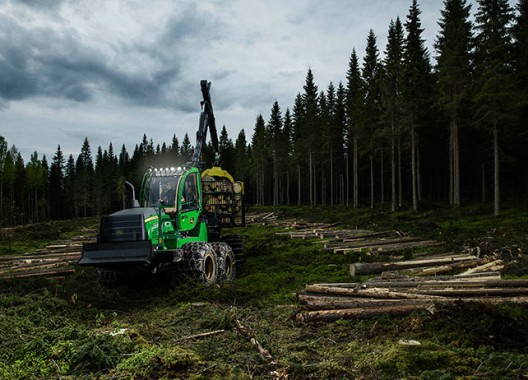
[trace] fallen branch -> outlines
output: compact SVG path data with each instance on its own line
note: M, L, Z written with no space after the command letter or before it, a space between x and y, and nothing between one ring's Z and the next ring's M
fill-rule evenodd
M252 344L256 347L262 359L266 360L270 365L274 366L274 367L278 365L278 361L272 357L268 350L265 349L255 337L250 336L248 329L241 324L236 318L235 323L237 327L238 331L248 338Z
M221 334L226 332L226 330L222 329L220 330L216 330L204 333L197 334L183 337L178 339L177 341L180 340L191 340L200 339L208 337L215 335Z

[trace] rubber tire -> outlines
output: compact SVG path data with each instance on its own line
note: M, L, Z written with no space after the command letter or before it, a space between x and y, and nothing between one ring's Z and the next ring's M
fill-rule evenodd
M223 242L213 242L211 244L217 256L218 270L219 274L218 275L219 281L231 281L235 279L236 275L236 261L235 256L231 247L227 243Z
M197 281L207 286L214 284L218 281L218 262L217 257L213 248L209 243L201 242L194 242L192 243L188 243L183 246L184 254L184 258L188 275Z
M126 279L125 275L120 272L106 268L98 268L98 278L100 286L104 288L110 289L114 289L119 287L125 285Z

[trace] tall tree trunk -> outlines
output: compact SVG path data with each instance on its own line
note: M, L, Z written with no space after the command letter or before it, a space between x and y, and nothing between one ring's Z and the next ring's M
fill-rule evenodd
M370 209L374 208L374 159L372 149L369 154L370 158Z
M313 206L313 180L312 161L312 154L310 151L309 156L309 196L310 206Z
M412 193L413 211L417 211L417 195L416 164L416 152L415 131L414 124L412 124L411 129L411 165L412 187Z
M358 145L357 138L353 137L353 156L354 154L353 161L353 199L354 207L357 208L358 206L358 186L359 188L358 179Z
M321 168L321 203L322 205L326 205L326 192L327 192L325 184L326 178L325 173L324 166L322 163Z
M298 189L298 206L302 205L301 204L301 170L299 162L297 165L297 169Z
M349 168L349 153L348 151L345 157L346 169L346 204L347 208L349 206L350 192L350 187Z
M395 150L395 125L394 116L391 119L391 210L393 213L396 209L396 173Z
M289 169L287 166L286 175L286 204L289 205L290 205L290 180Z
M334 171L333 164L333 150L331 146L330 155L330 204L333 205L334 205L334 174L333 169Z
M493 129L494 161L494 214L497 218L500 213L500 190L499 155L498 131L496 124Z
M401 137L402 136L398 135L398 185L398 207L402 208L403 192L403 187L402 170L401 149Z
M383 151L384 153L383 147L381 147L380 156L380 180L381 200L381 205L384 205L384 156Z
M317 165L315 162L313 165L314 177L313 181L314 187L314 205L318 204L317 203L318 198L317 183Z
M486 201L486 176L485 167L485 163L482 163L481 167L482 173L481 172L482 190L482 202L485 203Z
M273 150L273 168L274 174L273 172L274 180L273 178L274 183L273 196L273 205L276 206L279 204L279 185L278 166L276 152L276 150Z
M450 205L454 205L454 145L453 126L453 122L454 121L450 120L449 146L449 201Z
M420 142L419 137L417 131L416 133L416 147L415 145L416 151L416 171L417 193L417 197L418 201L422 201L422 188L421 169L421 165L420 146Z
M460 208L460 167L459 150L458 129L458 125L455 117L453 124L453 176L454 174L453 183L454 186L453 191L453 204L455 208Z

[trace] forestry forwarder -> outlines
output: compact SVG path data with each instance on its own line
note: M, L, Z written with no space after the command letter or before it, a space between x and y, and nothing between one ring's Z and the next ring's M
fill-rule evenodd
M135 199L134 187L126 181L129 192L128 208L101 218L100 229L96 243L85 243L79 265L98 266L99 282L104 287L115 287L123 283L138 282L142 275L163 273L170 274L181 273L191 276L206 285L235 278L237 270L243 261L242 237L238 235L220 236L222 227L244 226L245 214L243 195L243 183L235 181L229 173L217 166L202 171L201 156L206 143L207 130L209 129L215 154L215 166L219 158L217 132L210 94L210 83L202 79L201 88L203 99L196 145L191 161L183 167L149 170L143 177L139 200Z

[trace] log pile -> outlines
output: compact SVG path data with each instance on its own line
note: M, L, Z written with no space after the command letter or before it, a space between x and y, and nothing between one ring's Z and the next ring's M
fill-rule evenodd
M76 263L80 258L82 250L82 241L95 241L94 232L88 235L74 238L68 241L61 241L38 250L31 254L0 256L0 279L12 278L49 277L63 276L71 274L75 272L72 264Z
M386 273L385 276L390 276L390 272L400 272L407 275L422 276L428 276L454 272L465 270L464 274L468 274L489 271L499 271L504 267L501 259L493 256L483 257L478 257L474 255L464 253L458 254L449 253L424 257L411 260L382 262L361 263L361 262L350 264L349 271L351 276L378 274Z
M313 243L320 245L322 250L338 254L356 253L377 254L390 254L407 250L412 250L438 246L442 243L431 240L425 240L409 236L403 233L396 231L374 231L359 229L337 229L334 224L313 224L304 228L277 233L279 235L288 236L292 238L313 239L320 239Z
M204 210L206 213L213 214L219 217L223 225L236 226L242 226L245 222L244 217L243 182L232 182L223 179L219 180L208 176L202 179L204 203Z
M332 320L341 319L362 318L385 314L397 314L408 313L418 310L427 310L433 313L439 307L443 307L457 303L474 302L492 305L503 304L528 304L528 280L503 280L499 271L503 268L502 259L495 257L478 257L466 254L444 254L421 259L393 262L369 263L360 263L350 264L351 275L374 274L380 275L362 283L346 283L306 285L305 289L297 295L299 303L306 309L295 316L298 321Z
M436 278L416 278L410 277L388 280L375 280L362 283L336 284L321 284L307 285L304 292L298 293L298 301L307 308L296 315L297 321L333 320L340 319L362 318L386 314L395 314L410 313L416 310L427 310L433 313L439 307L468 302L482 303L490 305L509 304L528 304L528 280L503 280L493 272L486 272L491 274L487 275L454 277L440 279Z

